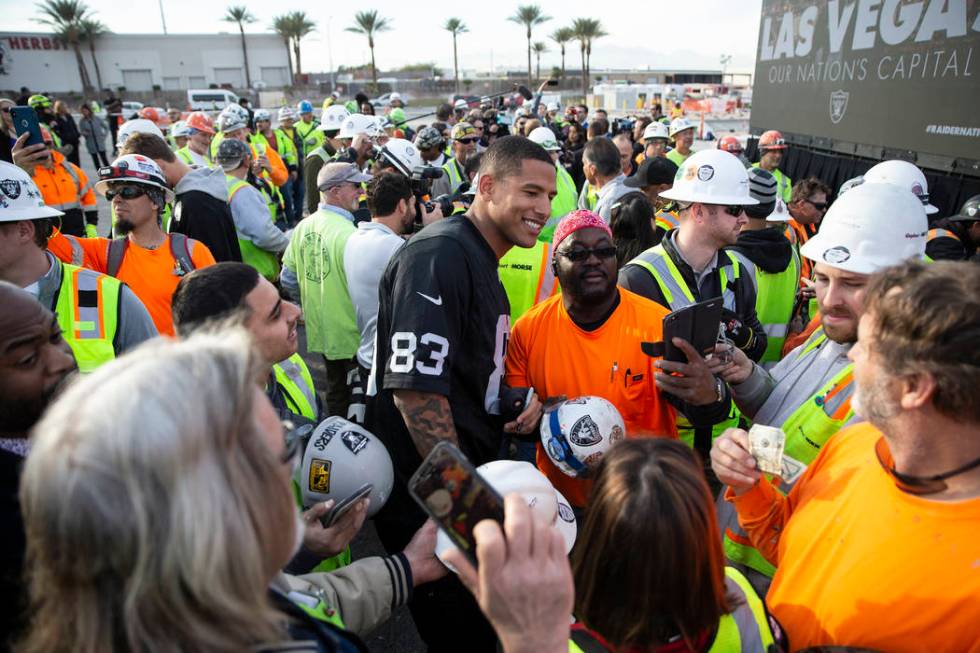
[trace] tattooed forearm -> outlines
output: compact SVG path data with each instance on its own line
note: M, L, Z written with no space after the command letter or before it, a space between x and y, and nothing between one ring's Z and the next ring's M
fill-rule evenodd
M424 458L436 444L444 439L458 446L458 440L448 400L444 395L406 390L396 390L394 394L394 401L403 418L417 450Z

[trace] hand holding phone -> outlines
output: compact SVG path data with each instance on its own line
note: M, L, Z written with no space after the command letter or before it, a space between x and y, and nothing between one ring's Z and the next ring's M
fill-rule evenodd
M44 143L37 115L34 109L28 106L13 106L10 111L13 124L18 136L25 134L30 134L24 144L28 146L42 144Z
M331 508L329 512L320 518L321 524L326 528L330 528L336 524L340 519L357 505L362 500L368 497L374 487L372 483L367 483L356 490L353 494L337 503Z
M690 343L701 356L706 356L714 351L721 323L723 299L719 297L693 304L670 313L664 318L663 329L665 348L664 360L686 363L689 359L682 351L673 345L673 338L678 337Z

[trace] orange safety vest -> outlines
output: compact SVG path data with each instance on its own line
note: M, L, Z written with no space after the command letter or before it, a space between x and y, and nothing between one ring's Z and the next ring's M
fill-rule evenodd
M790 218L784 231L784 235L797 250L809 240L810 234L805 226ZM801 278L810 279L812 276L813 263L808 259L801 256ZM801 280L800 286L803 285Z
M67 211L75 209L89 211L96 209L96 197L86 174L77 166L66 160L60 152L52 151L54 166L50 169L41 165L36 165L31 176L40 191L47 206L63 211Z

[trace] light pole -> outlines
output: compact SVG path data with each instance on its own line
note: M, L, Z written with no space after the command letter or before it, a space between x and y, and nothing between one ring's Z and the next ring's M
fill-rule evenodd
M335 73L332 61L332 39L330 31L330 25L332 20L332 16L328 16L327 20L326 37L327 35L328 64L330 71L330 91L332 92L336 89L335 77Z
M163 4L163 0L158 0L159 7L162 24L163 32L165 36L167 33L167 29L166 24Z
M722 84L725 84L725 74L726 68L732 59L731 55L722 54L720 58L720 62L722 67Z

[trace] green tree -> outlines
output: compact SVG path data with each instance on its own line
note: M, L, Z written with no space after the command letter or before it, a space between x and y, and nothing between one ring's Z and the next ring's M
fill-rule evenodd
M225 15L222 19L223 21L237 24L240 31L242 48L245 70L246 88L251 89L251 82L247 51L244 27L247 24L256 22L256 18L251 14L246 6L242 5L228 7Z
M97 84L97 89L101 90L103 87L100 68L96 56L96 50L95 46L96 42L101 36L110 32L106 25L94 18L84 18L80 23L80 38L88 43L89 49L95 72Z
M582 61L582 85L583 95L587 95L590 76L590 61L593 41L607 35L598 19L583 18L579 18L574 21L572 28L574 34L574 38L579 41Z
M291 28L292 36L293 49L295 56L296 75L301 77L302 73L300 44L302 39L312 33L316 28L316 24L302 11L295 11L288 14Z
M275 32L282 38L287 55L287 62L289 70L289 87L295 84L291 49L292 37L292 33L289 13L273 17L272 26Z
M561 59L561 78L563 78L565 73L565 64L566 44L574 39L575 37L574 31L569 27L562 27L555 30L549 37L560 47Z
M371 56L371 71L374 90L378 92L377 73L374 46L375 48L374 38L377 33L389 30L391 26L391 20L379 16L377 10L370 11L361 11L356 13L354 18L355 22L354 26L347 27L346 31L363 35L367 37Z
M516 13L507 19L515 23L524 25L526 29L527 49L527 63L528 83L532 85L532 70L531 63L532 41L532 28L552 19L550 17L543 14L540 7L536 5L523 5L518 7Z
M541 54L548 51L547 45L543 42L534 42L532 48L535 54L536 60L536 77L537 81L540 81L540 62Z
M459 94L459 68L458 63L457 40L458 35L462 33L468 32L468 27L459 19L454 17L448 19L443 27L444 29L452 34L453 44L454 67L455 81L455 93Z
M80 0L45 0L36 5L43 17L36 19L39 23L47 25L53 28L58 39L73 49L84 93L89 94L92 89L91 81L81 53L80 45L81 37L81 22L89 17L90 9Z

